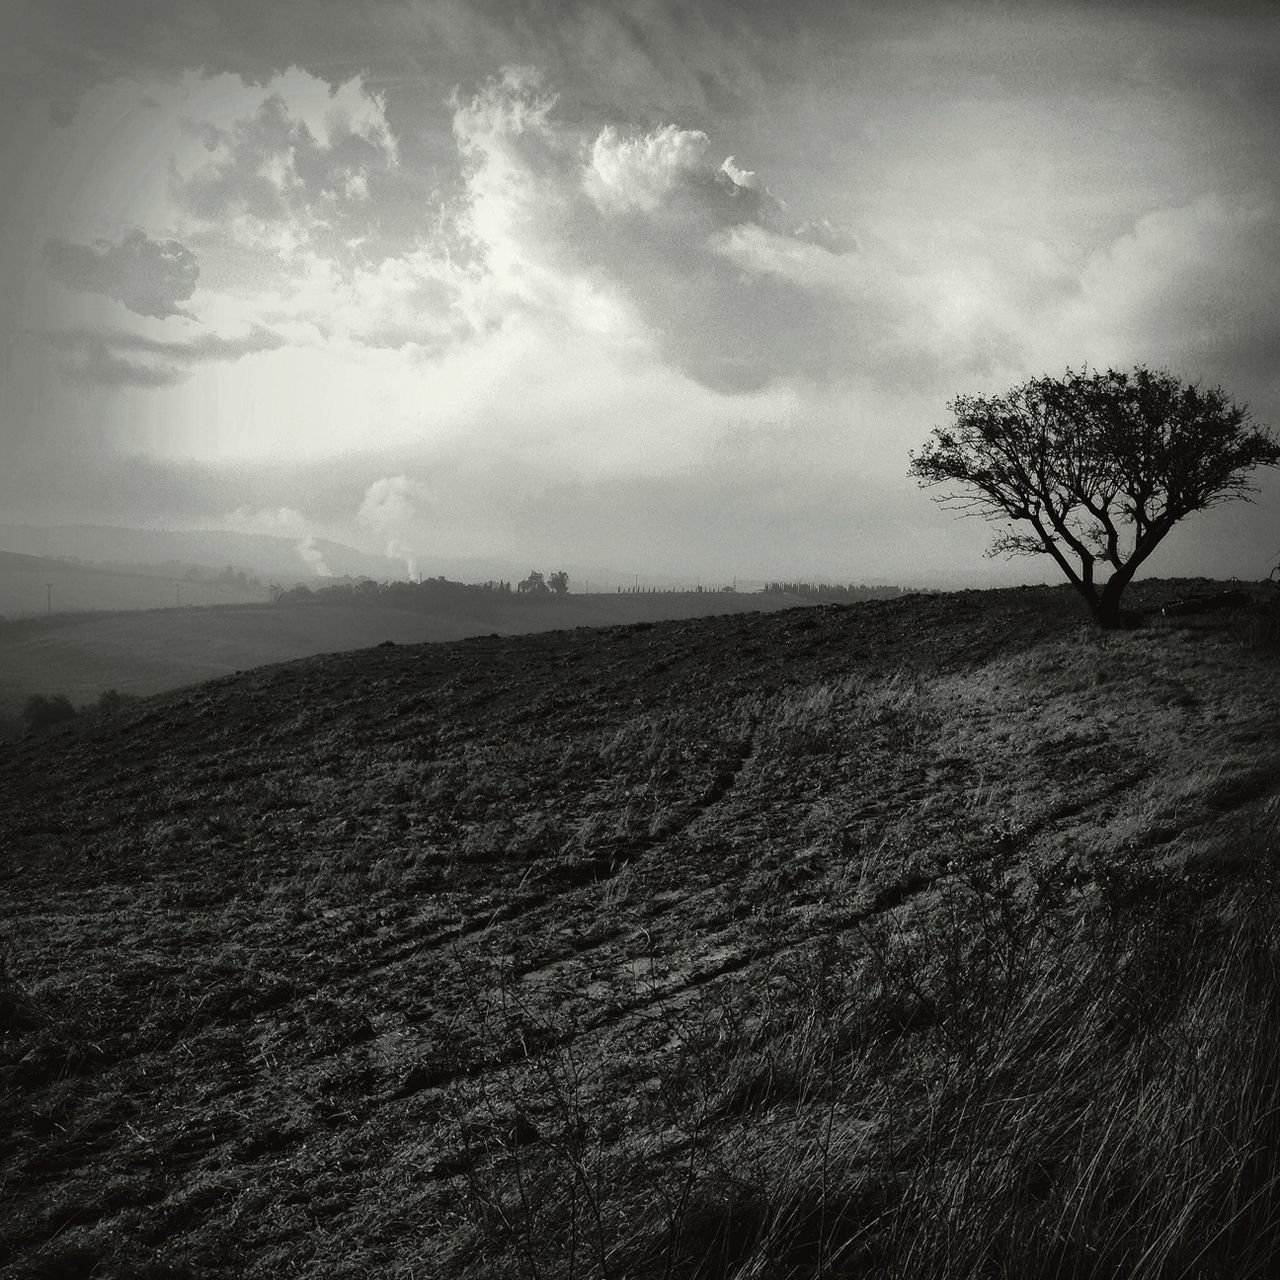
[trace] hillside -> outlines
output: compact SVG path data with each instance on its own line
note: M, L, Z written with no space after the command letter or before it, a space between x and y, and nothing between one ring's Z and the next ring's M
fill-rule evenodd
M1245 620L1193 619L1100 636L1065 589L1027 588L331 654L220 678L0 749L0 874L10 911L0 999L0 1265L16 1276L648 1277L1269 1275L1280 1252L1280 848L1280 664ZM1139 605L1180 593L1177 583L1136 586Z
M41 616L50 611L60 614L96 610L153 609L182 604L187 606L232 605L268 600L267 587L244 580L218 580L215 571L208 571L202 580L182 573L164 574L153 568L108 567L0 551L0 618Z
M0 718L15 718L31 694L63 694L77 705L92 703L108 688L134 696L159 692L263 665L321 653L366 648L389 640L399 644L449 640L494 633L505 635L706 615L776 610L804 603L794 596L672 593L645 595L593 594L538 600L465 590L419 607L325 598L296 603L64 615L0 622Z

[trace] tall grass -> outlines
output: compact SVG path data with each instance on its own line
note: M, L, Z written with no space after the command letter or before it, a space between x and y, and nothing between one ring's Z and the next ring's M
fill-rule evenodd
M457 1274L727 1280L826 1276L986 1278L1268 1277L1280 1263L1280 881L1274 805L1232 874L1109 874L1085 884L1061 867L1027 878L972 860L931 897L762 962L752 979L651 1005L643 1079L628 1096L606 1096L589 1038L535 1028L509 992L490 1023L511 1064L499 1080L457 1086L458 1116L469 1116L471 1229L452 1264Z

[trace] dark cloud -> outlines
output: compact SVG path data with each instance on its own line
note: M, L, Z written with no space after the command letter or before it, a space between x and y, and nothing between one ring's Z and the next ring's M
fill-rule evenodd
M121 357L104 339L87 339L68 351L60 366L65 377L74 384L86 387L129 387L156 388L174 385L183 381L190 375L190 371L162 362L146 363Z
M118 330L96 329L72 329L49 332L42 335L47 344L65 354L60 366L66 378L80 385L153 388L170 386L188 379L197 364L220 361L233 361L252 354L275 350L286 344L283 336L256 324L244 336L229 338L207 332L186 340L159 340Z
M288 214L293 148L313 149L316 145L305 125L291 119L280 97L272 95L263 104L255 116L236 124L233 135L213 130L205 140L206 149L218 149L219 142L225 146L225 156L210 163L185 180L174 179L173 191L180 205L204 221L215 222L242 213L271 222ZM272 167L279 166L278 176L271 176Z
M176 240L156 241L137 228L128 231L117 241L101 241L92 246L75 243L62 238L53 238L44 243L43 258L50 275L69 289L112 297L139 315L160 318L191 315L177 304L191 298L200 275L197 256Z
M226 338L214 333L204 333L187 340L161 340L117 330L74 329L51 332L45 335L47 341L56 347L71 349L95 342L104 342L112 349L162 357L186 363L233 360L252 354L275 350L285 345L285 338L262 325L253 325L248 333L240 337Z
M83 90L114 79L173 75L197 65L210 74L232 72L260 84L295 65L337 84L361 74L373 88L387 93L392 122L421 163L447 165L450 159L447 121L439 119L439 104L451 87L512 62L540 65L565 91L564 111L569 120L616 111L618 120L653 122L655 113L708 120L724 118L760 100L757 64L778 50L777 5L739 5L733 0L691 6L681 0L556 0L434 0L428 5L389 0L313 0L264 4L256 0L10 0L12 44L24 54L15 64L23 96L51 96L60 102L58 119L68 121ZM824 0L808 0L816 14Z

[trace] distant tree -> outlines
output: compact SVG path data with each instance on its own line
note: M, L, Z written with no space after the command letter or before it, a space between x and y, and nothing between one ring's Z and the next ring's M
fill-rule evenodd
M23 728L26 733L36 733L57 724L75 719L77 713L66 696L56 695L49 697L42 695L31 695L25 703L22 715Z
M542 573L533 569L526 579L519 583L517 590L521 593L540 595L549 593L549 589Z
M551 592L558 595L562 595L568 592L569 577L566 571L560 570L551 574L547 580L547 584Z
M129 704L138 700L136 695L124 694L113 688L101 693L96 704L96 708L99 714L110 716L118 714Z
M910 473L922 486L953 485L940 499L958 509L1009 525L987 554L1049 554L1084 598L1097 624L1108 628L1122 624L1121 596L1136 571L1180 519L1218 503L1247 496L1253 489L1244 478L1253 467L1280 465L1280 444L1222 391L1186 384L1171 374L1138 366L1127 372L1067 371L1064 377L1033 379L1001 396L960 396L949 405L955 424L938 428L911 461ZM1110 573L1104 583L1097 581L1098 570Z

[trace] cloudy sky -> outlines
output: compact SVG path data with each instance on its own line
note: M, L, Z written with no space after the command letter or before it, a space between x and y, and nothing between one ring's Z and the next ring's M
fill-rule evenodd
M1052 576L1040 561L1000 568L981 558L990 530L939 511L905 476L909 458L958 392L999 391L1033 374L1142 361L1223 386L1280 426L1280 12L1273 4L775 2L447 0L8 0L0 23L0 520L221 528L336 539L399 558L466 555L608 565L625 572L904 580ZM1152 571L1264 575L1280 554L1280 484L1264 477L1262 501L1192 518L1151 563Z

